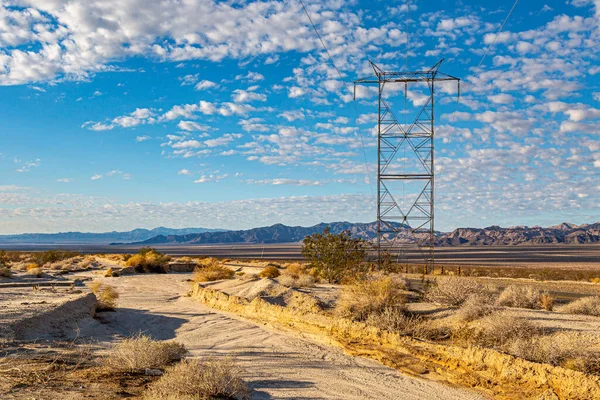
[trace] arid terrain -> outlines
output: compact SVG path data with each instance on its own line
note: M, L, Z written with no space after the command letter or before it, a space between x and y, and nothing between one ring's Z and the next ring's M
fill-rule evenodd
M597 268L572 268L565 264L546 266L547 275L540 275L537 268L517 267L517 271L489 266L477 268L462 267L460 277L454 267L425 277L399 266L396 271L370 273L359 283L331 284L315 276L305 263L232 260L197 257L170 258L151 252L143 256L56 254L44 261L42 254L9 253L0 283L0 397L8 399L51 398L159 398L178 367L190 367L189 360L205 360L206 365L216 365L213 377L228 371L241 385L230 398L359 399L481 399L591 399L600 397L600 276ZM187 352L159 361L137 360L144 351L127 352L128 346L150 349L154 346L181 346Z

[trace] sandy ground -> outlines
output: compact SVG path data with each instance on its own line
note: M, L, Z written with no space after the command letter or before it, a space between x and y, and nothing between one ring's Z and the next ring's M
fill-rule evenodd
M184 344L194 356L223 355L233 355L246 372L246 378L254 390L253 399L441 399L479 399L486 398L478 393L459 388L452 388L440 383L402 375L395 370L368 359L347 356L339 349L315 343L304 338L281 332L213 310L185 296L189 289L188 279L191 274L170 274L166 275L138 275L103 279L120 291L119 307L117 311L100 313L101 323L95 322L82 327L82 335L90 335L104 343L141 331L159 339L174 339Z

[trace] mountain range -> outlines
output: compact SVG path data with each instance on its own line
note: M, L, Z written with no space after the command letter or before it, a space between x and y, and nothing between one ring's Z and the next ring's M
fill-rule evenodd
M133 244L140 245L179 244L197 245L203 244L262 243L268 244L300 242L306 236L323 231L328 226L334 234L348 230L353 236L371 240L377 237L377 222L365 223L335 222L332 223L321 223L310 227L288 226L281 224L244 230L231 230L196 228L173 229L162 227L151 229L137 229L125 232L90 233L74 232L47 234L32 233L15 235L0 235L0 244L46 244ZM497 226L492 226L485 228L459 228L447 233L435 231L435 244L440 247L451 246L521 245L558 244L589 244L600 243L600 222L580 225L565 223L548 227L535 227L519 226L504 228ZM402 240L407 241L413 237L407 230L402 236ZM423 237L424 233L417 233L417 236Z
M585 244L600 243L600 223L579 225L567 223L545 228L537 226L531 227L521 226L505 228L494 226L486 228L459 228L449 233L435 232L435 246L515 245L562 244ZM247 243L281 243L300 242L305 236L320 232L328 225L333 233L338 233L348 229L353 236L370 240L374 239L377 233L376 222L366 223L334 222L336 223L323 223L309 227L279 225L243 230L216 232L209 232L181 235L160 235L135 244L151 245L162 244L192 244ZM401 236L404 241L411 240L412 235L407 232ZM417 233L417 236L423 237L424 233Z
M114 242L134 242L143 241L161 235L182 235L195 234L207 232L216 232L223 231L218 229L192 228L174 229L162 227L158 227L153 229L135 229L130 231L122 232L87 233L83 232L41 233L32 233L9 235L0 235L0 243L19 244L108 244Z

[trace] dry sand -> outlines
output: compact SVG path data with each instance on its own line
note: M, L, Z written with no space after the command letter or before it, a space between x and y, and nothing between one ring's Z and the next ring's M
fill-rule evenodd
M119 337L133 334L141 331L159 339L174 339L184 344L193 356L224 355L233 355L246 372L245 376L254 390L253 399L293 398L301 399L484 399L484 395L461 388L452 388L440 383L403 375L372 360L344 355L340 349L316 343L296 335L275 331L269 327L246 321L231 315L213 310L185 296L190 288L187 280L191 274L170 274L166 275L139 275L102 279L116 287L121 294L118 311L101 313L102 324L95 322L82 327L82 335L91 335L103 342L113 341Z

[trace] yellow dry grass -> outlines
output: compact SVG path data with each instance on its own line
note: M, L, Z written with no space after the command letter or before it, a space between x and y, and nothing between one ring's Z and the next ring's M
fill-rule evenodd
M125 339L114 346L110 353L105 359L104 364L114 370L135 372L143 370L147 368L162 368L182 359L188 352L182 344L175 342L157 341L146 335L140 334Z

